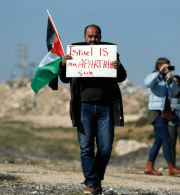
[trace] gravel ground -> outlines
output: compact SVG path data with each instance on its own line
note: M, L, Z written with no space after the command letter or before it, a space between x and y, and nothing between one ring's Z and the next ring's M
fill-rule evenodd
M56 184L34 183L27 183L22 181L18 182L11 182L11 180L15 180L14 176L6 174L9 173L12 174L6 170L8 172L5 174L0 172L0 181L2 181L0 184L0 195L22 195L20 194L28 195L32 194L39 195L56 195L79 194L83 194L84 190L85 190L86 186L82 185L68 185ZM144 188L140 189L140 188L136 189L131 187L117 187L119 188L113 187L114 188L103 187L103 194L106 195L119 195L117 194L126 195L133 195L137 194L142 195L180 195L180 187L178 192L167 187L166 190L164 189L153 190L153 188L144 189ZM118 166L131 167L135 166L140 168L144 168L148 154L148 150L146 149L141 149L136 152L131 153L121 157L112 158L109 163L115 166L118 165ZM161 155L158 155L157 163L158 167L163 167L165 164L163 154L159 154ZM180 159L177 159L179 165ZM167 168L166 166L163 168ZM14 173L16 172L11 172Z
M16 170L10 172L1 168L2 170L8 172L5 174L0 173L0 181L2 181L0 184L0 195L30 195L34 194L37 195L61 195L74 194L78 195L83 194L86 187L83 185L71 185L53 184L35 183L29 183L31 182L26 183L26 181L12 182L7 180L14 180L13 176L6 174L8 173L16 173ZM113 187L114 188L103 187L103 195L117 195L119 194L123 195L133 195L137 194L142 195L180 195L180 187L178 192L167 187L166 190L162 189L154 190L151 188L146 189L141 186L139 186L143 188L141 190L140 188L136 189L131 187L117 187L119 188ZM114 166L123 167L131 167L144 168L146 164L147 158L148 160L149 149L143 148L139 150L120 157L111 158L109 164ZM29 163L39 161L43 162L48 159L55 161L60 159L57 159L52 156L41 156L28 153L24 153L15 150L11 148L5 148L0 145L0 150L1 160L5 160L17 162L23 162L25 161ZM159 154L156 163L156 167L158 170L161 166L163 169L167 169L167 165L164 159L163 154ZM72 161L72 157L67 155L65 159ZM180 167L180 159L177 159L177 166ZM24 173L21 169L19 173ZM34 174L37 175L37 173ZM32 172L33 174L33 169ZM172 185L167 185L170 186Z
M85 190L85 186L83 185L77 186L79 185L60 185L40 184L35 184L15 183L6 183L2 182L1 184L0 182L0 194L3 195L19 195L23 194L32 195L32 194L39 195L55 195L76 194L81 193ZM126 195L136 195L134 194L141 195L180 195L180 192L167 190L168 191L156 191L148 189L143 189L145 190L140 189L126 188L115 188L111 189L111 188L104 187L103 190L103 194L106 195L119 195L117 194Z

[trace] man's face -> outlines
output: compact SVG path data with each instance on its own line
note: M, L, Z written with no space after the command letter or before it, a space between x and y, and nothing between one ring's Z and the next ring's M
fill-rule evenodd
M84 39L86 42L87 43L90 45L96 45L100 43L101 37L100 33L99 33L98 29L93 26L89 26L86 31L86 36L85 34Z

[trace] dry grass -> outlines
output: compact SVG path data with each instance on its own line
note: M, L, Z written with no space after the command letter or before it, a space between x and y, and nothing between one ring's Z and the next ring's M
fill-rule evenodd
M0 146L9 146L20 150L27 151L31 151L37 153L58 153L59 150L62 149L73 156L79 158L80 154L80 150L79 145L77 138L77 133L75 128L65 128L61 127L53 128L34 128L32 123L23 122L19 122L13 121L13 122L2 120L0 120ZM141 142L152 143L154 142L154 139L147 139L153 132L153 125L147 125L139 127L135 127L135 122L129 122L131 123L126 123L124 127L115 127L115 136L113 149L112 154L114 158L116 155L114 149L118 140L121 139L136 140ZM177 140L177 157L180 157L180 144Z

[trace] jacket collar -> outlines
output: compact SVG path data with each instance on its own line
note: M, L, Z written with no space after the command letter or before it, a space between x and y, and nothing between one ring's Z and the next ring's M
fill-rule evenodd
M166 80L166 75L159 74L161 75L159 77L162 79Z

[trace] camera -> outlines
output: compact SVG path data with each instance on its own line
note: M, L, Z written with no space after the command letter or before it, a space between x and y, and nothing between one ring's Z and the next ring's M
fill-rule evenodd
M175 70L175 66L168 66L168 70L172 71Z

